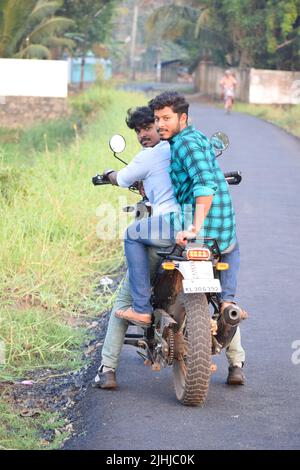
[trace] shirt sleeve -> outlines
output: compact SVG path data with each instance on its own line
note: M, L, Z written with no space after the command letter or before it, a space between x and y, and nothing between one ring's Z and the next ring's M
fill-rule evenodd
M135 182L144 180L147 176L149 174L151 159L149 154L151 149L144 149L124 168L120 170L117 174L117 182L119 186L123 187L127 187L131 186Z
M209 143L203 140L202 144L197 141L188 141L182 140L182 147L185 153L185 157L183 159L185 171L192 181L193 195L195 198L203 196L210 196L215 194L218 188L214 172L212 166L213 160L215 156Z

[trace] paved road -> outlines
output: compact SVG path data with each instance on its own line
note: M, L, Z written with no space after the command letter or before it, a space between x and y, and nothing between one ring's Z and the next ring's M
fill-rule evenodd
M300 363L300 355L292 347L293 342L300 339L300 259L299 241L300 219L300 141L272 125L252 117L235 113L227 117L222 110L194 103L190 112L195 125L209 135L220 128L230 136L231 145L220 162L224 171L237 169L242 171L244 180L240 186L231 188L237 214L238 231L242 255L242 268L239 280L238 298L251 314L250 319L242 325L243 344L247 352L247 362L245 368L248 383L243 387L233 388L226 385L227 366L225 357L217 357L218 370L212 379L208 399L203 408L188 408L177 403L173 392L171 370L153 372L143 364L133 348L124 347L121 364L118 375L119 390L114 392L89 389L85 400L79 410L78 431L85 431L65 444L68 449L140 450L145 449L185 450L212 449L300 449L300 409L299 402L300 380L300 364L292 364L292 353Z

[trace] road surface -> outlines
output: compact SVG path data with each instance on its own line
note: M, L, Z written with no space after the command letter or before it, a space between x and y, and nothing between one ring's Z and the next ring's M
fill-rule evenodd
M230 139L230 147L221 158L220 163L224 171L241 170L243 175L242 184L231 189L237 215L238 233L241 251L241 268L237 299L250 313L250 317L241 327L244 347L247 355L245 369L247 381L244 387L230 387L226 385L227 365L224 354L216 359L218 369L212 378L208 398L204 407L185 407L177 402L173 391L171 368L154 373L144 365L133 347L124 346L118 377L119 391L106 391L89 388L85 399L78 408L78 421L74 424L78 434L66 443L65 449L141 450L258 449L300 449L300 443L300 261L299 238L300 232L300 141L275 126L250 116L234 113L228 117L222 110L194 102L190 113L194 125L208 135L217 130L225 131Z

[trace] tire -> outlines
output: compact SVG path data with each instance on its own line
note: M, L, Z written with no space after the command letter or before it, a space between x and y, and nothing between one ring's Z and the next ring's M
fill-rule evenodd
M177 398L183 405L196 406L203 405L206 399L208 392L211 374L211 353L212 349L211 340L210 314L207 299L205 294L184 294L183 299L185 311L183 322L179 329L182 332L175 336L175 357L173 365L173 372L174 386Z

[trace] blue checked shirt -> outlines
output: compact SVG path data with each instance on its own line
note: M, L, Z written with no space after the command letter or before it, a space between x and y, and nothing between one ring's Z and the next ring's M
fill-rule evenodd
M176 198L184 212L186 206L191 207L192 217L195 209L195 198L202 196L208 196L213 195L212 205L205 219L203 227L199 236L215 238L218 242L221 252L223 252L236 243L235 215L227 183L217 161L212 147L206 136L192 126L188 126L170 140L171 152L171 162L169 171Z

